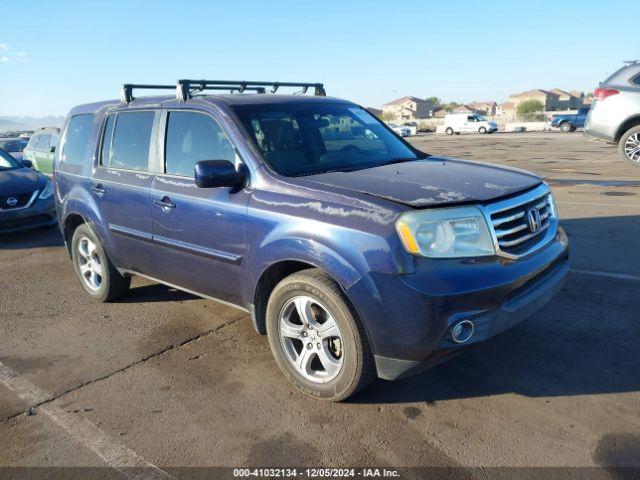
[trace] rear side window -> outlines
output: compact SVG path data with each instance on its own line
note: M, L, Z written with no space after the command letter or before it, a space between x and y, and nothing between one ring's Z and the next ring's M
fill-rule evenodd
M93 114L83 114L72 117L68 125L62 147L60 158L61 162L70 165L83 165L87 151L92 132Z
M192 112L170 112L167 125L165 156L165 172L168 174L193 177L195 164L202 160L228 160L234 163L235 157L235 152L228 138L216 121L208 115Z
M143 111L139 112L126 112L115 115L115 125L111 127L108 120L106 127L108 133L111 128L113 133L108 150L105 155L104 148L109 140L105 134L103 141L103 152L102 159L103 165L120 169L142 171L148 170L148 163L151 137L155 115L154 111Z
M41 151L48 151L49 149L51 135L49 134L39 134L36 146L36 150Z
M632 79L632 83L637 84L635 85L640 85L640 74L638 75L637 75Z
M102 142L100 162L101 165L108 166L111 164L111 147L115 122L116 115L109 115L107 118L104 132Z

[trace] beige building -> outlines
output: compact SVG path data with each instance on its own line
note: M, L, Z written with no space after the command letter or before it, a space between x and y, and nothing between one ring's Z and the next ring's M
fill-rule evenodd
M431 117L435 109L435 105L432 103L416 97L410 96L406 96L387 103L383 105L383 114L391 116L398 121L412 121Z
M496 110L496 115L500 116L505 115L511 115L515 114L516 107L514 103L512 102L504 102L502 103L497 105Z
M496 115L497 103L493 101L486 101L484 102L472 102L466 105L468 108L476 113L483 115L487 115L491 116Z
M539 100L544 106L544 110L547 111L560 110L560 105L559 94L553 92L541 89L536 89L509 96L509 102L514 104L514 109L517 109L518 105L524 101L532 99Z

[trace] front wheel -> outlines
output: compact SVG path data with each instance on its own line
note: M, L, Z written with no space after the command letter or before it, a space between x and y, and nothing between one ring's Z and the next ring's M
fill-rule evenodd
M107 302L121 296L129 289L131 278L120 274L108 258L97 236L87 224L81 224L75 231L72 238L72 258L76 272L85 291L92 297L103 302Z
M565 122L560 125L560 130L564 133L568 133L574 131L574 128L572 124L568 122Z
M329 277L320 270L310 269L295 273L281 281L272 292L267 306L266 325L270 347L279 367L289 381L304 393L319 399L334 401L344 400L369 384L375 376L373 357L363 325L339 286Z
M446 130L446 134L448 135L452 135L454 134L454 130L450 127L449 126Z
M620 158L629 162L636 166L640 166L640 124L626 131L621 138L618 145L618 153Z
M485 134L487 133L487 129L484 127L480 127L478 131L481 134Z

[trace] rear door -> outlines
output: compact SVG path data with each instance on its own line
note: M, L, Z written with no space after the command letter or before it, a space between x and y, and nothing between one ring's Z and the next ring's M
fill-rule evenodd
M149 170L150 157L155 156L154 133L160 113L155 110L139 110L113 113L107 115L104 122L99 161L94 173L90 189L111 236L111 247L109 252L115 264L121 268L151 276L155 275L155 263L152 239L151 200L150 190L153 177Z
M34 167L39 171L46 174L52 174L53 158L54 154L50 151L51 139L52 135L49 133L43 133L38 135L38 138L35 146L34 155L35 162L34 163Z
M158 278L166 282L234 304L241 303L242 282L241 277L243 259L246 253L246 211L250 193L248 189L233 191L229 188L200 188L195 185L194 168L197 161L204 160L229 160L239 165L239 157L217 118L208 112L191 110L168 110L163 113L159 134L161 141L159 156L161 173L156 175L152 189L154 239L156 252Z

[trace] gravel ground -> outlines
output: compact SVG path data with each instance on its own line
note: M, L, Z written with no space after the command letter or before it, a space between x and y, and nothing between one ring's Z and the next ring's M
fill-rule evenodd
M468 467L469 476L514 476L510 467L598 467L580 471L605 478L628 478L639 470L624 470L620 467L640 467L640 284L640 169L618 161L614 147L588 142L579 134L531 133L453 136L420 135L409 140L423 150L437 154L498 163L532 170L546 177L556 195L563 224L572 241L572 269L566 287L551 303L523 324L423 374L393 383L378 381L348 403L327 404L304 397L288 384L272 359L266 339L253 331L247 314L146 280L134 279L132 293L113 304L95 303L82 293L56 228L0 237L0 467L100 467L114 464L144 468L143 475L163 477L165 471L180 477L175 467L307 466L314 467ZM0 476L19 476L52 471L0 469ZM231 476L231 471L193 470L211 476ZM62 477L87 470L57 470ZM423 476L425 471L405 472L406 478ZM105 475L106 470L94 470L91 479ZM121 470L126 477L138 470Z

